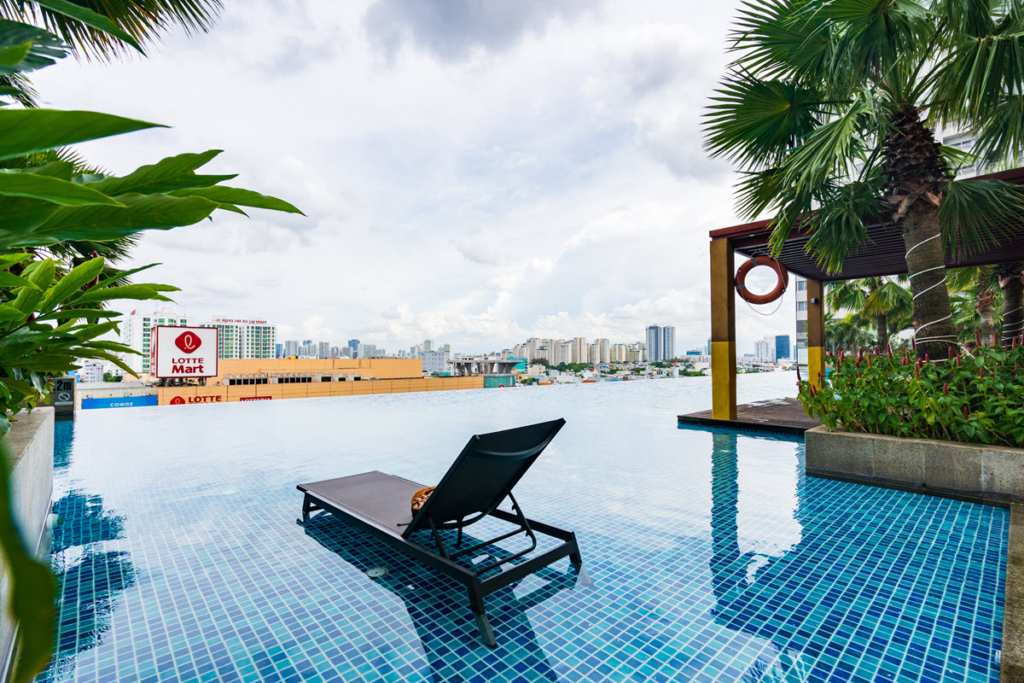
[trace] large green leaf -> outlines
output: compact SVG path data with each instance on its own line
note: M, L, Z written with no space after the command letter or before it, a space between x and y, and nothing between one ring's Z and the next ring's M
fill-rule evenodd
M56 629L56 581L48 566L33 557L14 519L10 479L10 460L5 443L0 442L0 546L11 578L9 610L19 627L19 653L12 678L12 683L26 683L50 662ZM7 417L4 413L2 418L3 434L10 427Z
M150 300L154 299L168 301L171 300L158 294L157 290L148 285L124 285L124 286L101 289L92 288L74 300L76 305L116 299Z
M100 257L87 261L76 267L59 280L57 284L49 289L40 304L40 312L48 312L68 298L87 284L98 277L104 266L104 259Z
M41 109L0 110L0 160L52 149L80 142L112 136L134 131L163 126L156 124L112 115L86 111L68 111Z
M118 38L144 54L143 50L134 37L120 28L108 18L89 9L65 0L34 0L37 4L50 10L76 20L90 27L109 34Z
M158 194L154 195L127 194L118 196L125 208L104 206L64 207L59 209L30 235L15 245L46 244L48 240L82 240L103 241L113 239L149 229L166 229L194 224L208 217L217 206L214 202L198 197L181 198Z
M32 46L32 42L27 42L19 45L0 46L0 72L8 71L13 72L19 70L14 68L20 65L28 55Z
M0 18L0 51L8 56L0 61L0 74L9 74L28 71L51 65L67 54L67 47L58 37L38 27L15 21Z
M206 187L236 177L236 175L196 175L194 171L221 153L221 150L210 150L200 154L188 153L166 158L152 165L143 166L124 177L108 177L96 182L89 182L88 186L98 191L111 196L129 193L150 194L185 189Z
M304 215L301 211L289 203L275 197L267 196L251 190L219 186L205 188L175 191L171 195L178 196L202 197L218 203L224 203L279 211Z
M43 175L0 169L0 195L23 197L42 200L65 206L102 205L123 206L115 200L92 188L56 178Z

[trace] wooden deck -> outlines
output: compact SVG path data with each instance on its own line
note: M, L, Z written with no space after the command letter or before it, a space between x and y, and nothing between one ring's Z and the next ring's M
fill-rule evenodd
M781 398L737 406L737 420L723 420L713 418L711 410L678 416L679 425L697 425L723 427L742 430L763 431L801 435L806 431L820 425L818 421L806 415L799 401L794 398Z

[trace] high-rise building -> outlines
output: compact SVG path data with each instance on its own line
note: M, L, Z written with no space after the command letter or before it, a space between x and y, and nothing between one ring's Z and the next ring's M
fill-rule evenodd
M759 360L769 362L773 362L775 359L775 350L774 337L769 336L755 342L755 350L754 357Z
M275 346L275 358L279 359L284 357L284 344L278 342Z
M164 308L150 314L139 314L134 310L128 315L121 318L121 342L142 354L141 356L133 354L122 354L122 360L137 374L150 373L151 335L151 328L157 326L195 326L195 320L180 314L172 308Z
M264 320L227 318L217 316L204 326L219 328L218 357L226 359L267 359L274 358L276 342L276 326L269 324Z
M674 326L661 326L654 325L646 327L646 352L647 360L651 362L667 361L672 360L675 356L675 330Z
M358 350L361 342L357 339L351 339L347 341L347 345L351 350L351 357L354 358L359 357Z
M318 345L318 358L323 359L327 359L332 357L330 343L321 341Z
M775 356L776 360L789 359L790 357L790 350L791 348L789 335L775 335Z
M358 347L358 358L376 358L378 353L376 346L373 344L360 343Z
M295 340L290 341L286 341L284 344L284 349L283 353L286 358L298 356L299 354L299 343Z
M646 327L646 336L647 340L646 345L647 355L649 361L658 361L662 360L662 354L661 347L662 339L661 328L656 325Z
M712 340L709 338L706 343L706 355L710 357L712 353Z
M803 278L796 278L795 304L796 336L794 359L803 373L802 377L806 377L808 359L807 354L807 342L808 300L807 281Z
M589 346L585 337L576 337L570 342L571 346L571 350L570 354L571 358L570 363L586 364L590 362L589 355Z
M597 362L607 364L611 362L611 355L610 350L611 348L610 339L602 338L597 340L599 344L599 358Z

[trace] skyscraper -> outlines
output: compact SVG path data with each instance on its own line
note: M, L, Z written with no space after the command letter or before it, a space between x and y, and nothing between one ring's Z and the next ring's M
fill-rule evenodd
M646 344L646 355L649 362L669 361L675 358L675 330L674 326L661 326L653 325L646 328L647 339Z
M662 350L661 352L662 337L661 328L656 325L646 327L646 353L648 361L653 362L662 360Z
M347 346L351 349L352 353L351 354L352 358L360 357L359 356L358 350L361 342L357 339L351 339L347 341Z
M776 360L786 359L790 358L790 335L777 335L775 338L775 354Z

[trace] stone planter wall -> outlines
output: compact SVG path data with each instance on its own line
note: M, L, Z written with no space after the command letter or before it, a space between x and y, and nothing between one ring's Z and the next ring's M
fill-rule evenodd
M12 461L12 500L16 522L19 526L23 537L30 546L41 554L48 549L39 542L44 538L44 531L50 510L53 478L54 430L54 408L47 407L20 413L5 439ZM14 625L6 611L11 588L6 566L0 561L0 681L6 680L15 633Z
M909 439L869 434L830 431L824 425L805 432L806 468L808 473L867 479L1002 501L1024 502L1024 450L1012 448L921 439Z

